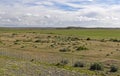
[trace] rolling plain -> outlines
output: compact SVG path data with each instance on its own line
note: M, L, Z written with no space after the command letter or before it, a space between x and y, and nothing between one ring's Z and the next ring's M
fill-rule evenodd
M119 71L120 65L120 29L49 29L29 28L0 28L0 76L120 76L120 69ZM102 69L96 69L96 68L91 70L91 65L95 64L95 63L99 64ZM115 67L116 71L111 71L111 66Z

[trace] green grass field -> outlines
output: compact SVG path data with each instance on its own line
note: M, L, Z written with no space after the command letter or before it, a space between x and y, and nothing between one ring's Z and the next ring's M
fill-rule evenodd
M119 71L120 65L120 29L46 29L24 28L18 29L20 28L0 28L0 76L120 76L120 69ZM103 70L90 70L90 66L94 63L99 63L100 66L103 67ZM113 72L110 72L111 66L113 65L117 67L117 71ZM76 67L74 66L76 62L82 62L78 64L84 64L84 66L82 67Z
M21 33L29 32L33 32L47 34L51 34L62 35L66 35L77 36L84 37L99 38L116 38L120 39L120 29L30 29L32 28L27 29L23 28L25 29L20 29L14 28L16 29L7 28L9 29L4 28L2 29L1 27L0 31L1 30L0 32L2 33L3 32L16 32L14 33L18 32Z

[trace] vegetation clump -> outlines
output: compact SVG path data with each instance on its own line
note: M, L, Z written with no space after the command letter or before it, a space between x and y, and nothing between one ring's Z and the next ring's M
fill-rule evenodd
M89 49L84 46L79 46L79 48L78 46L76 50L79 51L83 50L87 50Z
M16 40L13 42L19 42L21 40Z
M105 39L102 39L99 41L104 42L105 42Z
M69 52L71 50L68 48L63 48L58 51L62 52Z
M21 48L24 48L26 46L21 46Z
M106 56L110 56L110 54L106 54Z
M71 41L75 41L80 40L79 38L75 37L76 38L71 38Z
M115 42L120 42L120 40L116 39L110 39L110 41Z
M0 42L1 43L2 43L1 39Z
M103 70L103 68L102 64L99 63L95 63L90 66L90 70Z
M23 40L23 42L32 42L32 39L26 39L28 40Z
M64 66L68 64L70 62L67 60L64 60L60 61L60 62L55 65L57 66Z
M85 40L91 40L89 37Z
M16 34L16 33L12 33L13 36L18 34Z
M77 67L84 67L86 65L82 62L79 61L75 62L76 63L72 66Z
M118 70L119 69L115 66L113 64L110 68L110 72L117 72Z
M36 40L33 42L41 42L41 40Z

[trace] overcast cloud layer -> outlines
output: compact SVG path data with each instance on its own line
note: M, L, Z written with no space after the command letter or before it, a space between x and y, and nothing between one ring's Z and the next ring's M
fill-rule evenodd
M120 0L0 0L0 26L3 27L41 27L62 27L70 26L89 27L120 27Z

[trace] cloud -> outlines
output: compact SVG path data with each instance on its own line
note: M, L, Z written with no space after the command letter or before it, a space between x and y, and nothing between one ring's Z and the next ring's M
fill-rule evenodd
M43 1L37 0L11 0L13 1L5 0L0 0L0 26L9 26L25 27L23 26L32 27L59 27L72 26L89 27L120 27L120 6L120 1L118 0L103 0L105 1L99 0L41 0Z

